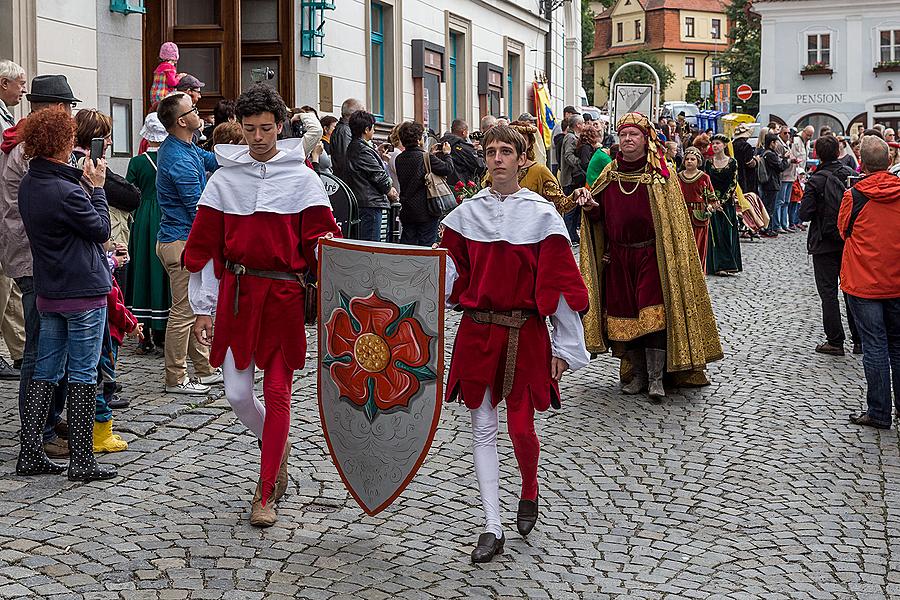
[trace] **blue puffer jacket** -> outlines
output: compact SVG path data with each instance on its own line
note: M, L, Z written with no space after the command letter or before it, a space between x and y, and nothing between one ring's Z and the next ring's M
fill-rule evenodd
M37 295L49 299L79 298L105 295L111 290L111 276L102 246L110 237L110 221L106 197L102 188L95 188L89 197L80 184L82 172L74 167L36 157L30 163L29 170L20 184L18 200L20 212L31 247L35 290Z

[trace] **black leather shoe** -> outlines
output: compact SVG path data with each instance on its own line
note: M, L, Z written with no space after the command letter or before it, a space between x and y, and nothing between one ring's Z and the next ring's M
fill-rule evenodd
M858 415L851 415L850 422L857 425L867 426L882 429L890 429L891 425L890 423L885 424L879 423L870 417L867 413L863 412Z
M471 559L473 563L487 563L491 561L495 555L499 555L503 553L505 537L501 536L498 540L493 533L484 533L479 536L477 544L471 555Z
M862 346L862 344L858 342L854 342L853 345L852 353L855 355L859 355L863 353Z
M538 515L538 501L536 497L535 501L520 499L517 514L517 530L524 538L532 531L536 523Z

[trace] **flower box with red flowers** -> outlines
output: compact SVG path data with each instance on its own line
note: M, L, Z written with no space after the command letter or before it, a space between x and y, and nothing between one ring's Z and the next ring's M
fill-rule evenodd
M881 73L900 72L900 60L894 60L890 61L881 61L872 69L875 74Z
M808 64L802 67L800 72L801 76L814 75L833 75L833 70L830 64L822 62L817 62L815 63Z

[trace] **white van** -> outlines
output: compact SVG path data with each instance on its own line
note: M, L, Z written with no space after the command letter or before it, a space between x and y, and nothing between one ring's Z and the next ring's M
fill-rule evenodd
M686 120L692 127L697 127L698 123L697 118L699 114L700 110L695 104L682 101L672 101L663 103L662 117L676 119L681 112L684 112Z

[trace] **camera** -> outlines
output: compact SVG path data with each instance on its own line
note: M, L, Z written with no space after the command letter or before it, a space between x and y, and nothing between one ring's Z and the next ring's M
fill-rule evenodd
M483 139L484 135L484 133L480 131L475 131L470 133L469 137L470 137L472 141L479 141L479 142Z
M273 79L275 76L275 72L268 67L259 67L251 69L251 80L255 83Z

